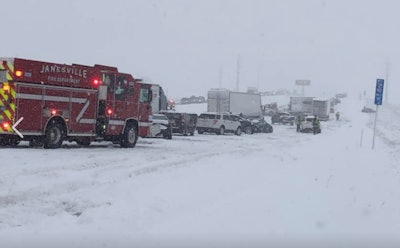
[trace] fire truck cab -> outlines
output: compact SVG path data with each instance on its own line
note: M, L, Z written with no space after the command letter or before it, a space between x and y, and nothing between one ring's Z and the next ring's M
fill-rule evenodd
M130 74L120 72L114 67L100 65L88 66L74 64L70 65L45 62L16 58L0 58L0 145L16 145L22 140L27 140L32 145L40 144L47 148L60 148L63 141L76 141L79 145L87 146L94 141L109 141L119 144L123 147L134 147L139 136L146 137L149 132L151 108L151 85L143 83L137 80Z

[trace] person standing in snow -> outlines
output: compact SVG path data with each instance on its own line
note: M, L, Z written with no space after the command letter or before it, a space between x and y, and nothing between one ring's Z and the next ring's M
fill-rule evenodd
M301 121L301 117L299 114L296 118L295 123L296 121L297 131L298 133L300 130Z
M313 133L314 135L318 133L320 133L320 122L317 116L315 115L313 120L312 123L313 129Z
M336 120L339 120L340 114L339 112L336 112Z

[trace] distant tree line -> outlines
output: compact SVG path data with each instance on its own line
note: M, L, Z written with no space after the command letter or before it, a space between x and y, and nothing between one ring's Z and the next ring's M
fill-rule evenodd
M205 97L201 96L192 96L188 98L182 98L180 101L181 104L187 104L198 103L202 103L206 102L206 101Z

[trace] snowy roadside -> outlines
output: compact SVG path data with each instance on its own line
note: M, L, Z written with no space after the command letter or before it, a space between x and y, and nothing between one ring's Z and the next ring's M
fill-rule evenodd
M80 247L95 246L112 247L137 246L146 247L225 246L238 246L271 244L284 245L321 243L346 241L355 243L378 242L383 239L400 244L397 235L400 225L399 175L396 157L392 154L393 146L378 137L375 150L371 150L370 143L372 136L369 117L359 111L363 103L347 101L340 105L342 116L341 121L322 122L323 133L318 135L296 133L294 127L274 125L274 133L238 136L197 135L193 137L174 136L173 140L153 139L142 139L134 149L121 149L110 145L52 150L32 149L24 147L13 149L0 149L0 156L9 158L8 163L0 163L0 238L5 247L24 247L29 241L34 246ZM381 132L398 133L390 126L380 125ZM381 114L383 122L389 117Z

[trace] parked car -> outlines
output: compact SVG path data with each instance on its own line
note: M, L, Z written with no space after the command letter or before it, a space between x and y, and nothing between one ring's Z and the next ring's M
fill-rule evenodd
M314 116L307 116L301 121L300 128L300 132L313 132L313 124ZM317 131L317 133L321 133L321 129L320 127Z
M347 93L339 93L334 96L337 98L346 98L347 97Z
M199 134L203 134L204 132L208 132L215 133L219 135L223 135L226 133L233 133L240 136L242 133L242 129L240 121L233 115L229 113L215 113L209 112L207 113L203 113L198 117L197 128L196 128Z
M168 111L160 111L160 113L165 114L168 118L171 124L172 128L172 133L176 133L181 134L187 136L189 133L192 137L193 136L196 129L197 119L197 114L186 113L182 112Z
M232 117L234 120L238 120L241 124L242 131L247 134L253 134L254 132L254 127L251 121L239 115L232 115Z
M169 120L167 116L163 114L154 114L149 116L149 120L153 123L150 127L150 133L149 137L162 137L168 139L172 139L172 127Z
M262 107L263 109L263 114L268 116L272 116L273 115L277 112L278 112L278 107L276 102L272 102L274 103L266 104Z
M283 124L287 124L294 125L295 120L295 116L290 114L291 113L285 112L276 112L271 118L271 123L273 124L278 123Z
M371 108L364 106L362 110L362 112L367 113L375 113L376 111Z
M259 118L261 119L254 119L252 120L253 128L253 132L256 133L272 133L273 131L273 127L263 118Z

